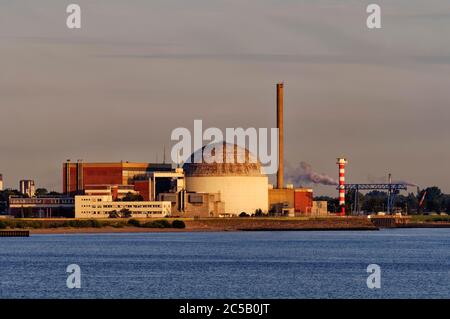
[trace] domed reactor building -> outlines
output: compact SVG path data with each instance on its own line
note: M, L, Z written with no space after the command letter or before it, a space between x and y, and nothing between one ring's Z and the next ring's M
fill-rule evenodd
M224 210L225 214L238 215L242 212L252 214L259 209L266 213L268 210L268 177L262 173L261 164L256 157L246 149L233 144L223 142L203 147L192 154L189 161L182 166L185 174L186 191L198 193L216 193L220 194L220 199L224 204Z

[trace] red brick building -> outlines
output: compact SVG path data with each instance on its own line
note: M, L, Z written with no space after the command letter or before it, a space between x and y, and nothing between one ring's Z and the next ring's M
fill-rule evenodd
M134 185L136 180L145 180L152 172L159 171L171 171L171 164L151 163L137 163L127 162L105 163L85 163L81 161L75 162L66 161L63 165L63 193L67 195L73 196L77 194L83 194L85 189L90 186L109 185Z
M312 189L295 189L294 192L294 204L295 212L298 212L304 214L311 214L312 209L313 205L313 193Z

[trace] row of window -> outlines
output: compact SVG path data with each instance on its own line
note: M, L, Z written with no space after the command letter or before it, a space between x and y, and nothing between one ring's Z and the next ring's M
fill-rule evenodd
M12 199L10 200L10 204L74 204L74 200L70 199L38 199L32 198L34 199Z
M133 215L159 215L163 213L162 211L141 211L137 212L132 212ZM109 215L109 212L95 211L81 211L81 214L85 214L102 215Z
M139 208L163 208L163 206L159 204L138 205L114 205L107 204L103 205L81 205L82 208L90 208L97 209L95 208L102 209L111 209L111 208L115 209L132 208L138 209Z

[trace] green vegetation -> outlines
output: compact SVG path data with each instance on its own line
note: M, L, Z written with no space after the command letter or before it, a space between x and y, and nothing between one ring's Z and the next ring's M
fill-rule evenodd
M111 211L109 214L109 218L118 218L120 217L119 213L115 210Z
M111 227L115 228L132 227L155 228L171 228L182 229L186 228L185 222L181 220L173 220L171 223L168 219L152 220L148 220L143 223L136 219L122 220L110 220L84 219L62 220L46 220L8 219L0 220L0 229L45 229L68 228L96 228Z
M127 224L127 223L123 221L118 221L116 222L108 223L107 226L110 226L114 228L122 228L128 225Z
M99 228L103 227L103 223L98 220L92 219L88 220L74 220L66 221L62 224L66 226L66 227L81 228L87 228L91 227L95 228Z
M44 196L48 195L48 190L44 188L37 188L35 192L35 195L38 196Z
M131 218L132 214L132 213L129 209L123 208L124 209L120 210L120 216L123 218Z
M154 221L150 221L145 223L141 225L141 227L148 228L170 228L173 226L166 220L156 220Z
M406 195L401 194L397 195L394 204L394 209L406 212L410 215L420 215L428 213L442 213L440 212L450 213L450 194L444 194L437 186L422 189L416 193L410 193ZM387 193L380 191L372 191L367 193L359 193L359 203L361 210L367 213L376 213L381 211L385 212L387 203ZM327 201L330 212L335 212L339 209L338 198L335 198L327 196L319 196L314 199L320 201ZM355 195L353 191L346 193L346 211L352 211L353 205L354 205ZM425 193L424 201L419 208L419 202L423 197Z
M110 212L108 217L111 218L131 218L132 216L132 212L128 209L124 208L118 212L115 210L114 210Z
M411 219L411 222L419 222L417 223L424 222L450 222L450 216L448 215L413 215Z
M5 212L7 212L8 208L9 198L10 196L23 197L23 196L18 190L6 189L7 190L0 191L0 213Z
M250 217L250 215L245 212L241 212L239 215L239 217Z
M128 220L127 224L135 227L139 227L141 226L140 222L136 219L132 219Z
M267 217L268 215L269 214L264 214L262 210L263 209L256 209L254 215L252 216L259 217Z
M181 220L175 220L172 222L172 226L173 228L182 229L186 228L185 222Z
M122 201L131 202L138 201L142 201L145 199L139 194L134 194L130 192L129 192L120 200Z
M97 220L74 220L54 221L48 222L50 221L24 220L13 219L9 220L2 221L6 228L15 229L13 228L20 229L25 228L34 229L57 228L69 227L76 228L99 228L105 226L103 223Z

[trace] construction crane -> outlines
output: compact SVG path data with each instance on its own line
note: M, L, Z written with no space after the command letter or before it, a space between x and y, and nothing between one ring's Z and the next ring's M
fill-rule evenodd
M354 191L355 196L354 201L354 214L360 214L359 207L359 191L372 190L383 190L387 191L388 196L387 201L387 213L390 214L393 209L396 195L398 195L401 190L407 190L407 184L403 183L391 183L391 178L389 177L390 183L362 184L345 184L344 187L346 191Z

